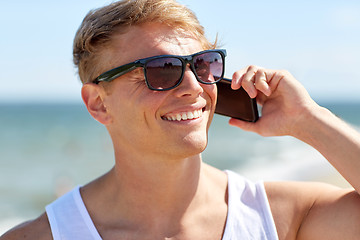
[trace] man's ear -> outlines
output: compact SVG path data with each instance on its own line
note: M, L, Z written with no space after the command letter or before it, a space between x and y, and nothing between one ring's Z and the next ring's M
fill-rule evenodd
M92 83L87 83L82 86L81 92L82 98L86 106L88 111L94 119L101 123L105 125L110 123L111 121L111 117L107 110L102 98L105 94L105 93L104 89L100 86L96 84Z

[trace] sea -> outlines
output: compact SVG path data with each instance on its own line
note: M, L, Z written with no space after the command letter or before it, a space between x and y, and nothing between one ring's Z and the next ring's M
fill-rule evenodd
M114 163L114 159L111 142L105 127L91 118L84 106L80 104L28 104L0 104L0 235L13 226L25 220L35 218L43 212L45 206L75 186L85 184L111 169ZM229 126L227 117L215 115L209 134L209 144L203 155L204 161L220 169L230 169L254 181L265 180L284 180L307 181L320 179L331 171L335 171L319 153L304 143L291 137L270 137L266 138ZM360 131L360 102L333 102L325 101L319 104L325 107Z

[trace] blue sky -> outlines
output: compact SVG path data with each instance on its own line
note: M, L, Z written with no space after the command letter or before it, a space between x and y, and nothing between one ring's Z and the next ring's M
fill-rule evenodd
M228 50L227 67L227 76L231 76L233 71L251 64L259 65L268 68L287 69L305 86L314 98L340 101L351 100L360 101L360 1L324 1L305 0L299 1L259 1L179 0L195 12L206 29L208 38L213 39L217 33L223 48ZM91 9L105 5L112 1L90 0L64 0L60 1L38 0L29 1L20 0L16 1L0 1L0 25L1 29L0 48L0 102L81 102L80 91L81 86L72 63L72 43L74 35L84 16Z

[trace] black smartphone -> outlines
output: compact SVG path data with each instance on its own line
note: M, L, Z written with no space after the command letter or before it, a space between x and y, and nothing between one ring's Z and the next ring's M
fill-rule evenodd
M252 99L242 87L236 91L231 88L231 79L225 78L218 82L217 83L218 95L217 99L217 103L215 113L231 117L250 122L256 122L259 117L256 99Z

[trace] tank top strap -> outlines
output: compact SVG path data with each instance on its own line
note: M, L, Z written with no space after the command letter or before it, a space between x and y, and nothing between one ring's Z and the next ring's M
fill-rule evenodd
M58 199L52 203L46 206L46 211L49 221L53 237L54 240L71 240L75 239L90 240L102 240L92 221L83 201L81 197L80 190L80 185L68 193Z
M231 171L225 171L228 176L228 212L227 221L223 237L223 240L251 239L264 240L278 240L278 236L267 197L263 182L254 183Z
M263 182L254 183L231 171L226 171L228 178L228 214L224 234L222 240L252 239L261 240L278 240L275 224L272 215ZM61 197L46 207L46 211L50 224L54 240L71 240L75 239L90 240L102 240L92 221L83 201L80 192L80 187L76 187L72 191Z

